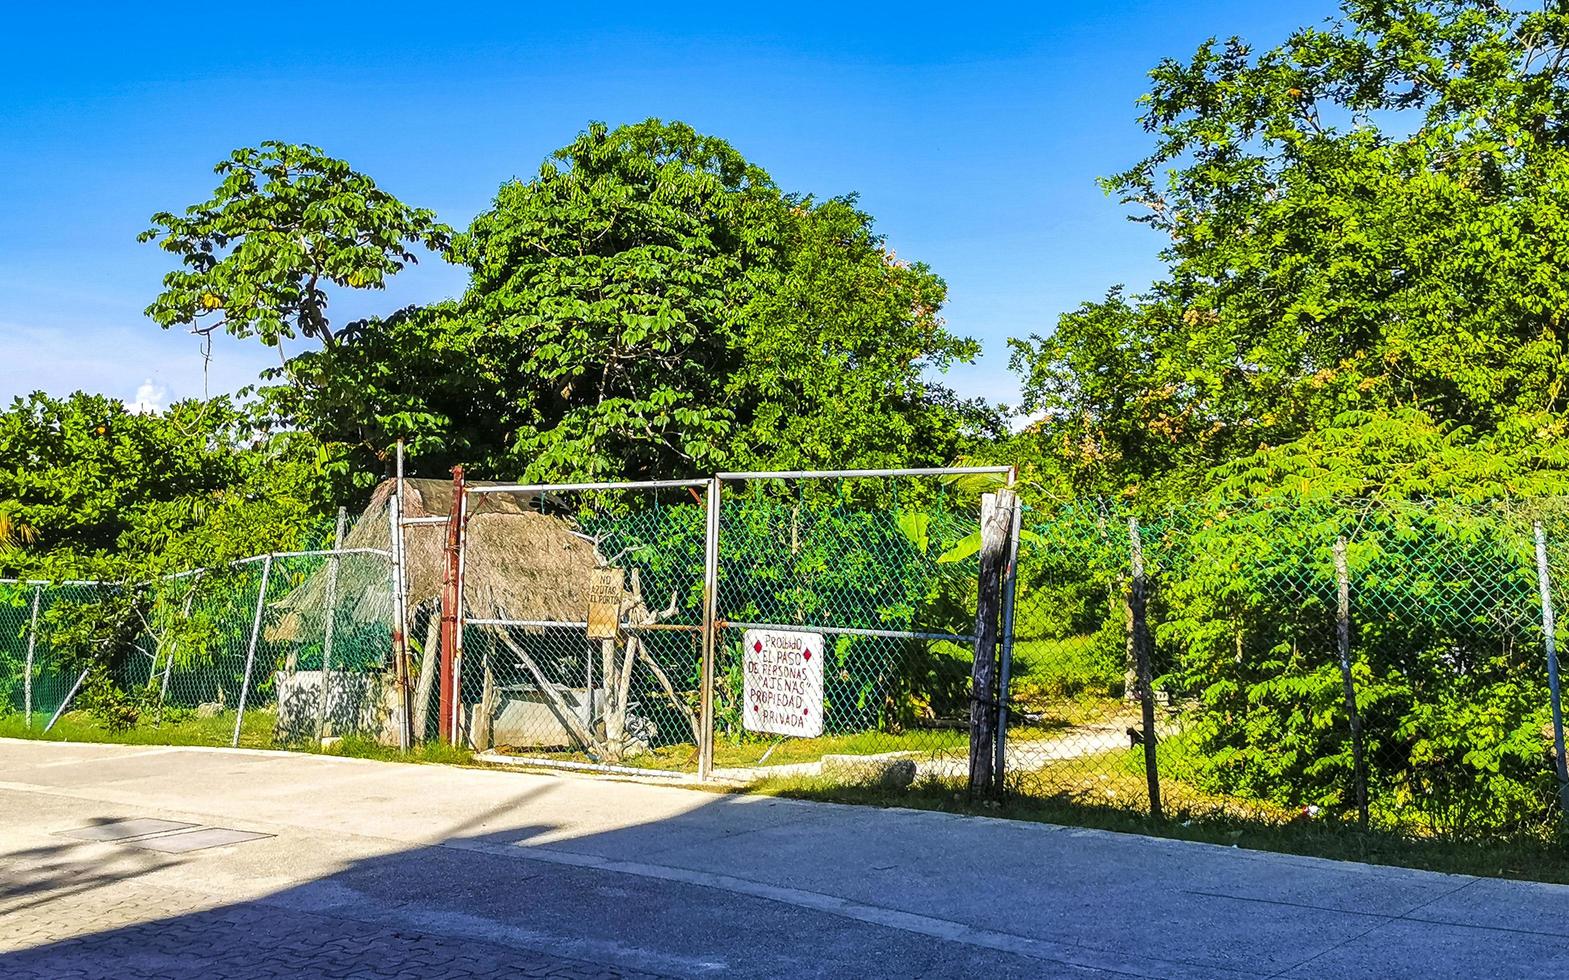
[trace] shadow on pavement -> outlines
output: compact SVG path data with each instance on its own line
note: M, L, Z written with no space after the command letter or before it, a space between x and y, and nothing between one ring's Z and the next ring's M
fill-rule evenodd
M655 822L530 846L561 828L529 821L529 804L546 786L507 800L462 821L441 843L356 860L258 898L193 907L189 894L167 894L156 874L169 869L198 874L203 864L241 861L249 848L311 844L306 835L283 834L264 845L253 842L174 856L141 850L131 844L70 841L0 855L0 911L18 951L0 953L0 975L8 978L105 977L121 978L378 977L428 978L674 976L948 976L981 972L998 977L1108 975L880 926L833 913L686 881L612 870L605 861L638 859L693 834L693 826L738 823L766 829L765 804L751 803L743 815L717 813L739 803L721 795L683 814L678 828Z

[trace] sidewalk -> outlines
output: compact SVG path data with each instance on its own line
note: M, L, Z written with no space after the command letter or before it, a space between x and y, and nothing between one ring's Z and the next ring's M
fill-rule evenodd
M233 976L601 976L795 976L1492 977L1569 975L1569 887L1465 878L1002 820L736 796L594 778L454 769L281 753L0 741L0 975ZM178 828L124 841L84 841L59 834L127 818L149 818L274 836L180 853Z

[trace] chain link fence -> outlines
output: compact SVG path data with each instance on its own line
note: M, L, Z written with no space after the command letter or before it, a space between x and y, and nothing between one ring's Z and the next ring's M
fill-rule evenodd
M1064 505L1027 510L1021 535L1009 744L1009 785L1015 792L1081 806L1124 808L1186 820L1219 816L1272 823L1315 822L1432 838L1472 840L1551 836L1561 823L1547 660L1544 633L1543 576L1560 602L1569 530L1558 502L1483 505L1345 502L1327 506L1256 502L1180 508L1138 520L1125 508ZM1153 678L1148 716L1134 666L1138 639L1134 603L1135 547L1145 559L1147 629ZM1548 561L1537 567L1536 527L1540 525ZM1154 743L1152 779L1145 748Z
M979 488L999 486L1005 475L955 472L924 475L778 477L756 474L725 478L718 522L715 773L734 778L809 777L900 786L919 780L964 778L968 764L968 719L979 544Z
M389 683L391 567L386 549L345 547L340 549L267 555L136 584L79 582L0 582L0 732L17 735L116 736L133 740L260 747L314 745L323 737L352 735L385 740L394 704ZM388 537L386 513L372 513L354 528L354 535Z
M475 748L546 762L684 771L696 769L700 729L705 516L698 480L609 488L469 486L466 500L462 596L464 615L460 663L453 684L461 738Z
M545 763L760 779L961 787L971 772L974 719L995 709L1004 726L998 755L1011 796L1175 818L1304 823L1451 840L1544 839L1562 827L1562 778L1546 640L1566 639L1550 615L1567 600L1569 509L1562 501L1291 504L1256 501L1137 511L1123 504L1037 503L1021 509L999 647L1005 694L976 688L982 495L1000 487L1003 472L881 475L729 474L712 480L568 487L470 486L454 552L449 481L405 480L402 555L413 735ZM22 736L92 724L144 740L299 747L351 734L397 745L399 702L393 640L398 575L386 487L335 549L262 557L142 584L0 582L0 732ZM461 568L460 616L450 606L453 567Z
M715 480L591 486L469 485L462 548L464 626L454 695L461 739L477 748L543 763L684 772L707 770L720 778L743 779L833 773L843 779L884 778L888 772L962 778L965 769L978 524L975 487L954 483L964 473L925 476L831 477L734 474ZM789 668L762 656L764 642L805 642ZM427 518L435 488L413 486L411 528ZM712 698L704 709L704 643L712 644ZM435 714L442 709L428 688L414 699ZM711 639L704 625L710 575L713 600ZM608 621L593 627L593 589ZM985 479L996 486L1005 470Z

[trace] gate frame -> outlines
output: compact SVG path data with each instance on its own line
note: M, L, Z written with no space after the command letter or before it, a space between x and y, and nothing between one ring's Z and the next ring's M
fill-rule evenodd
M450 744L461 746L463 742L461 683L461 653L466 626L534 626L546 624L532 621L471 617L462 602L462 582L468 542L466 525L471 515L469 497L506 493L532 493L542 496L555 493L714 488L717 484L712 478L568 483L531 483L461 484L461 493L455 495L454 510L461 514L458 547L456 642L457 659L453 666L451 715ZM536 767L615 774L684 778L686 773L603 763L584 763L533 756L509 757L507 761ZM705 744L710 754L707 758L711 764L712 732L711 699L712 677L705 674L700 686L707 712L699 715L699 770L705 780L708 776L703 768ZM717 540L713 534L705 534L705 586L717 573ZM706 636L710 628L709 611L705 593L704 622L689 631ZM717 515L717 493L710 493L710 510ZM548 625L567 627L581 625L564 621Z
M717 503L722 482L729 481L866 479L996 475L1004 478L1001 489L1016 490L1017 466L1004 465L865 469L720 472L713 479L715 490L710 499ZM1015 501L1005 553L1008 559L1005 576L994 584L1000 593L998 605L1003 611L999 625L998 673L1005 678L1011 673L1012 633L1013 564L1016 557L1019 504ZM887 631L815 626L814 630L839 634L876 635L956 642L976 648L979 642L979 630L969 635L907 631ZM714 605L713 626L716 635L719 628L806 628L757 623L726 622L718 618L717 576L713 598ZM999 736L994 745L996 762L993 777L999 793L1003 784L1005 736ZM990 718L999 732L1005 729L1007 691L1005 686L995 701L994 712ZM704 705L712 707L714 677L713 664L705 663ZM721 533L716 509L712 517L712 549L717 567L718 540ZM711 711L705 730L710 766L712 758L713 729ZM707 778L708 772L700 771L700 778ZM973 743L975 733L973 727L969 735ZM989 753L986 761L993 762L993 756ZM972 698L981 696L972 691Z
M713 777L714 761L716 663L720 629L763 627L769 625L722 621L719 606L719 568L722 533L721 506L724 484L780 480L886 479L927 477L996 476L1007 490L1016 488L1017 467L1008 465L872 469L749 471L725 471L706 478L562 483L501 483L477 485L462 482L453 508L465 526L471 512L469 497L506 493L536 494L681 489L704 491L705 534L702 623L692 629L701 634L699 730L697 780L704 783ZM467 626L529 626L537 623L470 616L460 603L456 621L450 717L446 736L453 746L462 744L461 665L462 637ZM544 768L682 778L684 773L612 764L571 762L536 756L518 756L507 761ZM1012 650L1011 618L1014 581L1012 571L1017 545L1017 515L1010 535L1008 573L1001 588L1005 622L1000 624L999 675L1009 676ZM974 635L921 632L826 628L826 632L912 637L918 639L955 641L974 646ZM457 590L460 595L467 547L466 527L459 529ZM1006 692L998 700L998 732L1005 732ZM1000 737L996 756L1003 756L1003 743ZM999 762L996 777L1000 786L1002 769ZM444 643L443 661L450 646Z

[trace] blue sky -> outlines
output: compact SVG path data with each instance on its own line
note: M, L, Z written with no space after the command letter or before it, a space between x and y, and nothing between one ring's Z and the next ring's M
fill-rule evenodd
M949 324L985 345L979 363L949 373L962 393L1011 400L1018 388L1007 367L1006 338L1050 331L1058 314L1120 282L1137 288L1156 274L1159 240L1098 189L1094 180L1137 160L1148 147L1134 108L1149 69L1163 56L1185 57L1208 35L1242 34L1262 47L1333 13L1332 3L1043 3L1027 6L877 4L850 11L839 5L509 4L204 4L25 5L8 10L0 50L0 400L39 388L59 395L79 387L133 400L139 389L161 401L203 393L203 364L195 338L157 328L143 317L170 257L134 239L152 213L204 200L214 183L211 166L233 148L269 139L315 143L373 176L382 187L460 227L488 204L502 180L528 175L590 120L679 119L729 140L787 189L823 196L855 191L901 258L926 260L950 284ZM330 313L336 322L460 292L462 272L432 257L381 292L337 298ZM208 377L213 392L240 388L278 357L255 342L219 341Z

